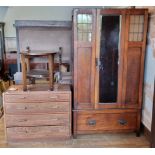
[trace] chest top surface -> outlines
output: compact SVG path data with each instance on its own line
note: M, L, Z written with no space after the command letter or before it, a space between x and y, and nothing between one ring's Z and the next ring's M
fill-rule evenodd
M36 93L34 94L38 93L38 95L40 94L44 94L51 93L49 94L58 93L67 93L68 91L68 94L71 90L70 89L70 85L64 84L59 84L54 86L54 90L52 91L48 90L48 85L44 84L40 84L34 85L36 84L32 85L34 84L30 85L28 85L28 89L27 91L23 91L22 87L23 89L23 86L21 85L13 85L8 88L4 93L5 94L27 94L32 93L32 94Z

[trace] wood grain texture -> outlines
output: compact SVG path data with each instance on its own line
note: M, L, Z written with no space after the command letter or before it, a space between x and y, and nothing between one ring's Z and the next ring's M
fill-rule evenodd
M24 140L22 141L30 140L49 139L53 138L51 139L60 138L66 138L70 136L69 130L68 126L40 126L36 127L17 127L7 128L7 140L9 141Z
M37 93L33 93L17 94L19 93L15 94L6 94L4 98L5 102L12 104L13 103L31 103L31 102L35 103L50 102L58 102L56 101L63 102L68 102L69 100L69 94L61 93L63 94L59 93L50 93L46 92L48 93L40 93L39 97Z
M78 48L78 60L80 60L80 63L79 61L77 65L78 70L77 75L78 73L78 84L77 89L81 91L78 91L78 100L79 104L89 104L91 101L91 92L90 94L91 88L91 55L92 51L91 53L91 48Z
M96 41L94 37L95 37L96 33L95 34L96 29L95 26L96 28L95 22L96 24L96 10L94 9L75 9L74 12L74 20L73 24L74 24L73 30L74 32L73 37L74 35L74 97L75 95L74 101L75 105L74 106L79 109L85 108L84 109L90 108L91 110L94 106L94 86L95 66L95 47ZM78 14L84 14L82 13L92 15L92 28L91 33L92 31L92 37L91 41L82 41L78 39L78 37L77 18L76 18Z
M69 102L53 102L37 103L24 103L20 102L22 103L13 103L11 104L5 103L5 108L6 114L28 114L45 113L49 113L53 112L51 113L62 112L69 112Z
M31 115L33 114L25 115L6 115L5 117L6 127L12 127L17 126L15 127L30 126L36 126L57 125L64 125L64 126L68 124L69 124L69 120L68 118L69 114L68 113L62 114L58 113L60 114L39 114Z
M134 131L136 128L136 124L137 120L136 117L136 113L131 113L113 114L112 113L106 114L91 114L91 111L90 114L82 115L79 111L78 116L78 121L77 123L78 129L76 130L81 131L92 131L92 130L97 132L100 131L110 131L123 130L121 131L128 129L128 130L130 129ZM95 121L97 123L91 125L91 121ZM121 121L124 121L124 125L123 122L121 125Z
M49 90L53 90L54 76L53 78L54 73L53 75L54 71L54 55L48 55L48 59L49 69Z
M59 139L70 138L72 133L71 128L71 120L72 122L71 115L71 93L68 88L68 86L61 86L57 91L39 91L36 89L35 91L23 92L20 86L13 86L19 88L18 91L6 91L3 95L4 103L4 107L5 131L8 142L13 141L19 140L24 141L53 139ZM63 88L61 92L61 87Z
M139 93L139 104L138 102L139 107L142 107L143 100L142 99L143 94L144 82L144 69L145 59L146 51L146 47L147 41L146 43L147 38L148 26L148 10L145 10L144 19L144 30L143 37L142 48L141 63L140 78Z
M131 103L138 104L139 95L138 97L139 88L140 80L139 82L140 76L141 54L141 48L130 48L128 49L127 58L127 71L126 88L126 98L125 103L129 104Z

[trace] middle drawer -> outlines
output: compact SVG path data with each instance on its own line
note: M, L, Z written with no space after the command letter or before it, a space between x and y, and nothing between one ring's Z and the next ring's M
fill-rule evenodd
M49 125L69 125L69 114L67 113L65 114L48 114L42 115L44 114L40 115L5 115L6 128L7 127L12 127L16 126L16 127L20 126L18 127L25 126L37 126L46 125L44 126Z
M43 113L47 113L64 112L69 112L69 102L48 102L44 103L5 103L4 105L5 109L5 113L8 114L32 114Z

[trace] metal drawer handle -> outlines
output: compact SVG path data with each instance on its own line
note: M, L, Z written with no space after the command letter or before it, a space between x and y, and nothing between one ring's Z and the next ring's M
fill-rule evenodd
M96 120L88 120L87 124L91 126L95 126L96 124Z
M126 125L127 123L127 121L123 119L119 119L118 122L120 125Z

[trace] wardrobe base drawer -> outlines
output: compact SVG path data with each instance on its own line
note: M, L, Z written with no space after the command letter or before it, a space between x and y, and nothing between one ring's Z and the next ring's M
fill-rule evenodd
M137 113L93 113L93 115L90 111L90 114L86 114L78 112L77 115L77 132L88 131L88 133L93 133L97 132L96 133L104 131L115 131L113 132L124 130L135 130L137 126Z
M6 129L7 135L7 140L10 141L15 141L17 142L19 140L23 141L28 140L28 141L35 140L43 140L50 139L48 140L59 139L65 139L70 137L70 131L68 126L40 126L36 127L16 127L8 128Z

